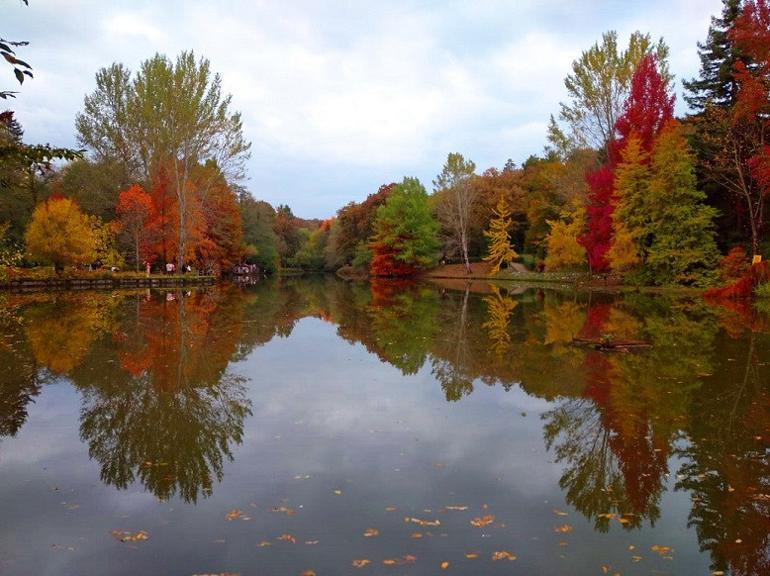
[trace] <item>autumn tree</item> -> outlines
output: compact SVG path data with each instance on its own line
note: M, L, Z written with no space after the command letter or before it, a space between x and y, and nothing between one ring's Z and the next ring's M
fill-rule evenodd
M231 268L240 261L243 251L243 229L237 194L228 183L219 169L212 160L193 171L192 179L196 195L200 200L203 232L196 248L197 259L207 268L221 270Z
M491 264L490 272L494 274L500 271L502 265L505 264L507 268L518 255L511 246L509 230L512 223L511 217L511 211L504 197L501 195L494 210L494 216L489 225L489 229L484 231L484 235L489 239L490 243L488 254L483 259Z
M87 219L72 200L62 197L53 197L37 206L25 234L26 245L31 257L42 262L53 264L57 271L67 265L85 264L93 258L96 240Z
M268 202L256 200L246 189L239 189L238 199L243 231L243 240L245 247L245 257L247 261L258 265L265 271L271 273L277 271L279 263L278 247L278 239L274 231L275 210Z
M628 140L621 154L621 160L616 170L615 185L616 206L613 222L613 242L608 256L613 269L622 270L640 263L643 254L649 244L649 231L648 226L650 214L648 187L651 176L650 169L650 156L643 146L640 138L634 134Z
M719 258L713 235L715 210L704 204L705 194L697 189L692 154L683 136L681 126L672 120L661 133L653 151L651 165L651 177L648 184L646 205L649 212L649 219L644 227L650 238L645 263L653 282L657 284L701 284L707 281Z
M378 208L384 204L392 190L396 186L395 182L381 185L376 193L369 194L361 203L351 202L337 211L337 221L333 224L326 253L326 264L329 268L334 269L351 263L355 259L362 261L366 259L368 250L368 239L372 236L374 222Z
M770 144L767 137L770 132L770 2L766 0L748 0L731 33L732 39L751 64L738 59L734 69L739 88L732 122L751 138L743 143L746 156L746 167L742 170L738 167L740 178L753 180L753 187L740 183L750 220L754 253L758 254L758 236L764 225L764 206L770 191Z
M370 269L371 274L377 276L406 276L435 263L438 246L437 236L438 227L430 208L426 191L418 179L407 177L391 191L384 205L378 208L374 226L374 234L371 241L373 256Z
M145 192L139 185L133 185L120 193L116 209L117 218L115 225L117 233L129 241L134 250L134 260L135 268L138 272L142 261L141 251L148 235L148 226L154 211L154 207L151 196Z
M583 234L585 223L585 209L581 204L571 210L565 209L558 220L547 220L550 230L546 239L547 253L545 260L545 266L548 271L584 266L586 262L586 252L583 246L578 242L578 238Z
M674 97L668 93L668 81L660 69L661 65L653 54L646 54L642 58L632 77L629 95L623 104L623 113L615 123L617 138L612 140L607 147L607 161L604 166L588 174L587 179L590 190L586 207L587 217L587 232L579 239L587 252L591 271L602 272L608 269L610 262L609 254L613 241L613 216L617 199L615 193L615 171L621 154L631 137L638 138L643 149L649 151L661 129L673 116Z
M669 82L671 78L666 62L669 50L662 39L654 44L650 37L637 31L630 36L628 47L619 51L617 33L610 31L603 34L601 44L597 43L582 54L572 65L572 73L566 77L564 82L570 99L569 103L560 103L559 120L567 126L567 132L563 132L552 116L548 136L551 147L564 157L574 149L589 148L604 150L615 137L615 125L623 110L623 104L631 87L632 77L643 57L649 54L654 54L661 66L662 76Z
M76 122L79 143L87 147L97 159L116 159L125 165L136 181L150 182L163 166L169 172L168 184L176 199L176 249L174 255L179 266L196 251L187 244L196 240L189 235L197 230L196 222L187 222L200 216L191 180L194 170L208 161L214 161L228 181L236 181L243 177L244 163L248 157L250 144L243 138L240 113L230 111L231 97L222 95L220 75L211 73L209 61L203 58L197 60L192 52L182 52L174 62L159 54L143 62L135 78L124 65L117 64L99 71L96 77L96 90L85 99L83 112L78 115Z
M435 208L438 219L443 227L448 231L461 255L465 265L466 273L470 274L470 266L468 256L468 236L470 219L478 196L478 189L473 186L471 181L475 172L475 164L458 153L450 153L441 172L433 182L435 195Z

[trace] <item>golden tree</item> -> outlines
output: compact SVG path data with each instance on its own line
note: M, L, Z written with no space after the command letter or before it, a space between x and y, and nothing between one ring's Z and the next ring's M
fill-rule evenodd
M66 265L85 264L94 257L96 240L88 219L80 210L76 203L69 198L53 197L35 207L31 221L26 231L25 236L28 251L33 258L40 261L53 264L58 271Z
M511 211L503 195L501 195L493 212L494 215L490 222L488 230L484 231L484 236L490 239L489 254L483 259L491 264L491 273L495 273L499 272L503 262L508 266L518 255L512 247L510 243L510 236L508 231L512 222L511 217Z

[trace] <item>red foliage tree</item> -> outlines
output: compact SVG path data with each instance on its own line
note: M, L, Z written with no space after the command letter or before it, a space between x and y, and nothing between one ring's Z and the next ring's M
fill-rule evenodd
M650 152L658 135L667 122L673 118L673 112L675 97L672 93L669 97L667 83L658 71L658 63L655 55L649 54L642 59L633 76L630 93L624 104L624 112L618 119L616 123L616 130L620 136L618 143L617 157L612 160L619 160L619 154L628 138L633 134L639 138L645 151Z
M754 140L752 153L747 162L751 176L758 185L761 199L758 205L761 209L764 200L770 193L770 148L765 135L770 133L770 0L748 0L745 5L742 13L736 20L734 28L730 32L732 40L750 64L740 59L735 65L735 75L739 88L734 111L734 119L736 123L747 122L757 126L760 137ZM760 214L759 223L760 227L763 221Z
M613 235L613 216L616 202L614 195L614 172L629 136L638 136L645 150L650 152L658 135L667 122L673 118L674 95L669 96L667 83L659 72L657 58L650 53L643 57L632 78L630 94L624 104L624 111L615 124L615 130L619 137L608 144L608 160L602 167L587 174L586 178L589 189L586 207L587 232L577 240L586 250L592 272L605 272L609 267L608 253L612 245Z
M593 272L605 272L609 267L608 253L612 243L612 215L614 211L613 191L614 187L614 174L608 163L603 166L586 174L586 180L589 187L588 200L586 208L587 232L577 240L586 250L590 267Z

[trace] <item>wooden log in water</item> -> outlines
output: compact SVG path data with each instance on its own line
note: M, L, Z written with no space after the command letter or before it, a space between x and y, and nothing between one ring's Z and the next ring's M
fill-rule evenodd
M577 346L589 347L599 351L627 351L637 349L647 349L652 348L652 344L648 342L637 340L605 339L597 338L599 339L573 338L572 343Z

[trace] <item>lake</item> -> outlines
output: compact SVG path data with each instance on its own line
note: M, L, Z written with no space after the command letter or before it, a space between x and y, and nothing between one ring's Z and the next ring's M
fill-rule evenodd
M84 292L0 295L0 573L18 575L81 574L135 575L288 574L610 574L770 574L770 316L748 304L713 305L697 298L506 287L475 284L348 283L329 277L265 280L250 286L227 285L194 291ZM652 347L608 352L572 344L575 338L613 343L636 339Z

